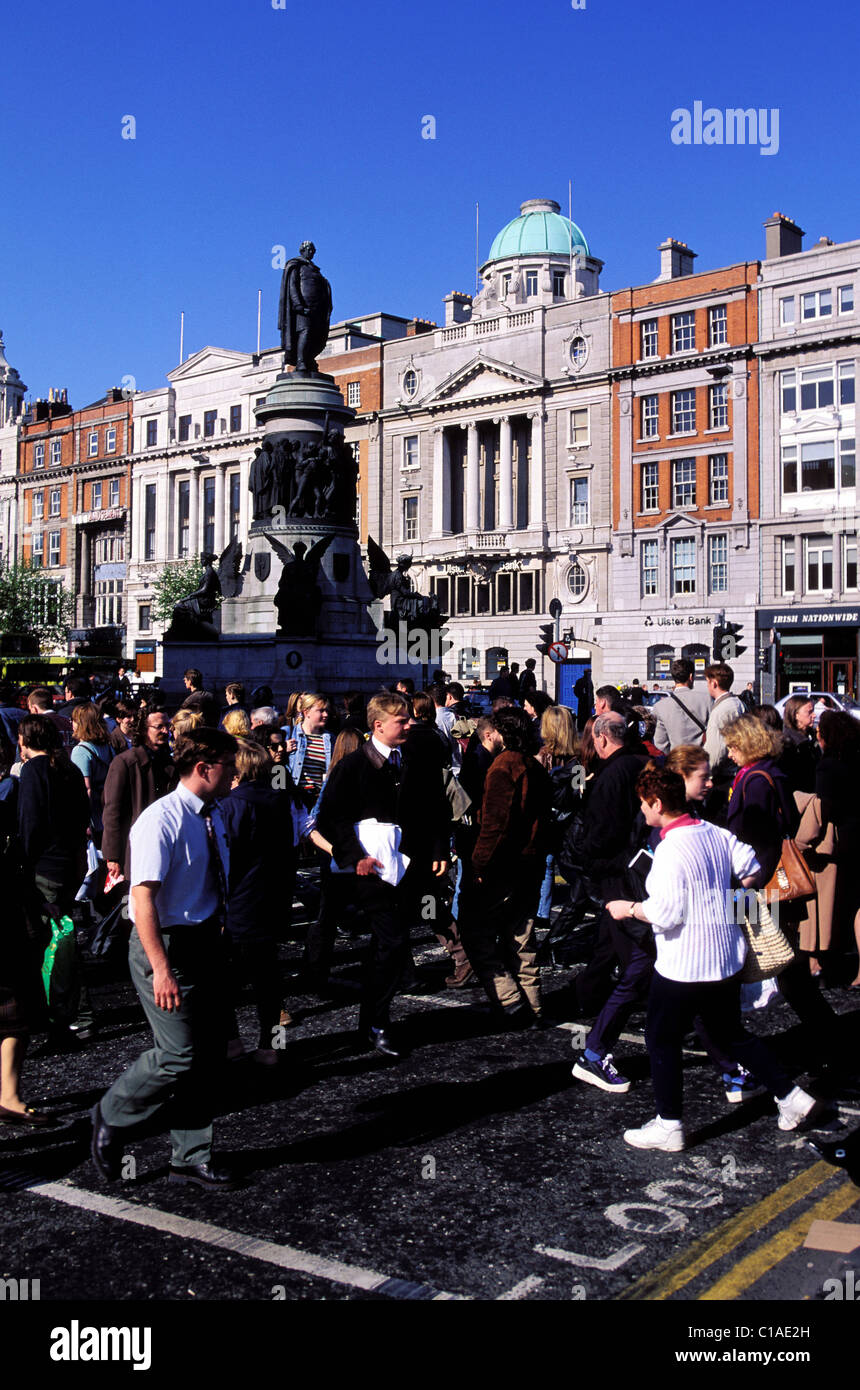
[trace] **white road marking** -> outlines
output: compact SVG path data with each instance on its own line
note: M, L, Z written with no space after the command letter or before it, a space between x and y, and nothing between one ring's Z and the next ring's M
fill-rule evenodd
M69 1181L36 1184L28 1189L31 1193L49 1198L80 1209L228 1250L241 1256L351 1287L384 1294L399 1299L424 1299L434 1301L464 1301L464 1296L438 1290L429 1286L390 1277L372 1270L313 1254L290 1246L277 1244L230 1231L210 1223L194 1220L106 1195L76 1188Z
M629 1244L622 1247L608 1257L600 1258L539 1244L533 1247L536 1252L583 1268L593 1268L601 1271L610 1272L620 1268L636 1255L646 1248L640 1244Z
M545 1281L542 1277L530 1275L516 1284L512 1289L498 1296L497 1301L521 1300L527 1297L532 1292L543 1285Z

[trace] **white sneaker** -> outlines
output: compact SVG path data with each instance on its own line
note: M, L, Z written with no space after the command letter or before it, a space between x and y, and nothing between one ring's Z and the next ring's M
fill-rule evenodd
M789 1131L796 1129L816 1111L820 1108L821 1102L804 1091L796 1085L791 1092L782 1100L777 1098L776 1103L779 1111L778 1126L780 1130Z
M640 1128L625 1131L623 1137L625 1142L636 1148L663 1150L669 1152L677 1152L685 1150L685 1137L683 1128L680 1121L663 1120L659 1115Z

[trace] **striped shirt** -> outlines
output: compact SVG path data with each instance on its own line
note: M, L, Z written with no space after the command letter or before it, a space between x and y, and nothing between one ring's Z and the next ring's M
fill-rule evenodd
M301 781L302 790L313 795L314 802L320 794L326 772L326 759L324 735L308 736L305 756L302 768Z

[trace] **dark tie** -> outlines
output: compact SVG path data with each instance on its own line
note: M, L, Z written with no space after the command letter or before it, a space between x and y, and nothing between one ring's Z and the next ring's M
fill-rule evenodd
M392 749L392 750L389 756L389 764L396 773L399 773L401 766L401 752L397 749Z
M222 926L225 921L227 897L227 883L223 863L218 846L213 820L210 807L206 806L199 812L203 816L206 828L210 861L219 901L217 917Z

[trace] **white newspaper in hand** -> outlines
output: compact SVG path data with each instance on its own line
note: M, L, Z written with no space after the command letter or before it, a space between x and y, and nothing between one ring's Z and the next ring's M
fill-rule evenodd
M393 886L397 886L403 877L410 863L410 858L400 852L401 829L398 824L381 822L374 818L367 818L355 824L354 831L366 855L374 857L382 863L383 869L375 871L378 877ZM354 868L350 867L342 869L332 860L331 869L333 873L355 873Z

